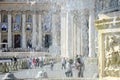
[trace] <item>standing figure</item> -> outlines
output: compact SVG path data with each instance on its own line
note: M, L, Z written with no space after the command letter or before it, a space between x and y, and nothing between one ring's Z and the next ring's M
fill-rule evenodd
M43 56L39 57L39 65L42 69L43 65L43 57L41 57Z
M53 70L54 64L53 60L51 58L50 65L50 69Z
M84 67L84 62L82 56L81 56L77 58L77 62L76 65L78 72L78 77L83 77L84 68L85 66Z
M32 58L29 58L28 56L28 69L31 69L32 67Z
M32 60L32 67L35 68L36 60L34 57Z
M66 72L65 73L66 77L72 77L73 75L72 69L72 65L69 60L66 65Z
M64 58L63 57L61 61L62 65L62 69L66 69L66 59Z
M36 58L36 66L39 67L39 58Z
M17 70L17 57L13 56L13 58L11 59L13 62L13 69L16 70Z

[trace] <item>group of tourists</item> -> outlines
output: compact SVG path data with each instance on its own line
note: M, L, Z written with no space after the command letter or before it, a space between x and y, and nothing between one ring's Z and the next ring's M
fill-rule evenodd
M28 64L28 67L29 69L37 67L41 67L42 68L44 64L44 57L40 57L34 58L36 57L32 58L27 57L28 61L27 60Z
M73 68L75 68L76 69L78 73L77 74L78 77L83 77L83 73L85 68L83 57L80 55L76 55L75 59L73 60L71 59L67 60L63 57L61 60L62 67L61 68L61 69L65 69L65 73L66 77L72 77L73 75Z
M73 75L73 69L76 69L78 73L77 74L78 77L83 77L83 73L85 68L83 57L80 55L76 55L76 56L73 61L73 59L66 59L64 56L61 60L61 69L66 71L65 72L66 77L72 77ZM41 56L42 57L27 57L27 63L28 69L39 67L41 67L41 69L44 65L45 58ZM53 59L50 59L49 62L50 70L53 71L54 65L55 63ZM14 66L12 67L17 67L17 58L14 56L15 57L11 58L11 62L12 60L14 62Z

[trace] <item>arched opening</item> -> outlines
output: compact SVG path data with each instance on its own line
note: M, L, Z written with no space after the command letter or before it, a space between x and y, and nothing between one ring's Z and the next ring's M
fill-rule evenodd
M51 37L52 39L51 35L47 34L46 34L44 38L45 38L44 44L45 48L49 48L50 44L51 45L52 40Z

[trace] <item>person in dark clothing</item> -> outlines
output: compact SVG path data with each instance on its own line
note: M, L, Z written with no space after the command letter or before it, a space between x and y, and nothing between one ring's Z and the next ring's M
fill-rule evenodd
M84 62L81 56L77 58L77 61L76 66L78 70L78 77L83 77L84 67Z
M14 57L10 60L13 61L13 66L14 70L17 70L17 57L13 56Z

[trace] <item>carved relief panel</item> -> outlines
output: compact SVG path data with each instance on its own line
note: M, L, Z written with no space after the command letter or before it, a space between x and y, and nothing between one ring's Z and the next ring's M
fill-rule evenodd
M114 76L118 77L119 76L120 78L120 33L118 34L119 33L114 34L116 33L112 34L106 34L104 38L104 51L105 63L104 67L105 66L104 70L105 74L105 76L112 76L116 77Z

